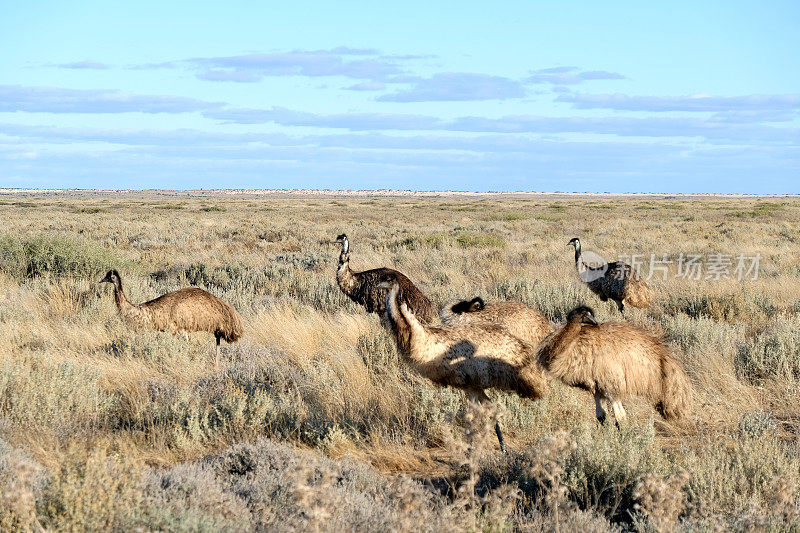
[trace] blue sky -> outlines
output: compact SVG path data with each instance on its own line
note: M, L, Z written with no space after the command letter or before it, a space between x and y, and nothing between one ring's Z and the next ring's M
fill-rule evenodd
M417 2L389 3L371 2L85 2L4 2L0 24L0 187L114 188L285 188L550 191L799 193L800 185L800 4L793 2Z

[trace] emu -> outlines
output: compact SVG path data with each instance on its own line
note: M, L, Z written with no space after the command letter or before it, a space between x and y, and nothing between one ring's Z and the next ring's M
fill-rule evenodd
M383 321L385 316L387 290L379 287L381 282L390 278L397 281L400 287L400 293L418 318L426 324L430 324L437 315L430 301L411 281L408 277L396 270L383 267L359 272L355 272L350 268L349 241L346 234L340 234L334 242L342 245L336 276L337 282L342 292L355 302L365 307L368 313L377 313Z
M114 287L114 297L116 305L124 322L135 329L151 328L160 331L168 331L174 333L183 333L187 340L189 332L202 331L213 333L216 339L215 366L219 365L220 340L224 339L228 343L236 342L243 334L242 319L238 312L228 303L199 288L186 288L167 293L155 299L137 305L129 302L123 290L121 279L117 270L110 270L99 283L111 283Z
M481 297L476 297L471 300L447 303L439 312L443 324L450 325L467 325L482 321L496 324L506 329L509 333L534 346L552 332L553 328L549 321L539 311L520 302L498 302L486 304Z
M439 386L449 386L465 390L471 399L480 403L491 402L484 389L493 388L515 392L521 397L534 400L546 395L549 382L537 362L535 348L514 336L498 325L485 322L463 325L432 327L420 322L401 294L399 281L395 276L390 276L380 283L381 288L388 289L386 305L388 319L394 324L395 339L400 352L413 369ZM495 422L495 430L502 452L506 449L499 422Z
M643 308L649 305L651 297L651 291L647 285L629 265L623 262L612 262L594 266L583 261L581 249L581 244L579 238L572 238L567 245L575 247L575 263L580 277L597 296L604 302L611 298L616 304L620 313L624 311L623 301L634 307Z
M610 403L618 426L625 418L626 414L620 400L628 396L639 396L648 399L665 420L678 420L689 414L691 399L691 385L681 365L663 342L651 333L627 323L615 322L597 323L592 309L586 306L580 306L570 311L565 325L545 339L537 349L540 364L552 375L568 385L585 389L594 395L597 420L605 423L606 413L600 401L606 400Z

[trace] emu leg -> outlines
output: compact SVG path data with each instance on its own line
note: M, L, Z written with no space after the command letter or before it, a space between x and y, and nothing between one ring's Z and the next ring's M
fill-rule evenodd
M215 368L219 368L219 363L220 343L220 336L216 334L216 341L215 362Z
M606 417L606 413L602 406L601 401L604 397L601 395L596 393L594 396L596 409L596 417L598 421L601 425L605 424Z
M188 331L184 330L183 333L184 338L187 344L189 344L189 338Z
M620 428L620 424L626 420L627 416L623 406L619 400L613 399L615 400L611 400L611 405L614 415L616 422L617 427Z
M500 427L499 423L497 420L495 426L495 431L498 438L501 450L502 453L506 455L507 451L505 444Z
M478 402L482 404L491 403L491 401L484 391L474 392L469 393L471 399ZM495 426L495 432L498 438L502 454L503 453L504 455L507 451L502 433L500 428L499 421L496 421Z

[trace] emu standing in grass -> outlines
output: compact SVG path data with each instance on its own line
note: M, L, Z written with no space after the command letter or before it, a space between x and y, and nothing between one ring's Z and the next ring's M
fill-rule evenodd
M380 288L379 283L390 278L398 281L401 295L415 314L421 321L427 324L431 323L436 315L435 311L429 299L412 283L410 279L398 271L393 269L383 267L359 272L355 272L350 268L349 243L346 234L340 234L334 242L342 245L336 276L337 282L342 292L355 302L360 304L366 308L367 312L378 314L383 322L385 317L387 289Z
M476 297L471 300L447 303L441 310L439 314L443 324L450 325L469 325L478 322L487 322L496 324L506 329L509 333L534 346L552 332L553 328L549 321L539 311L520 302L499 302L486 304L480 297Z
M572 238L567 245L575 247L575 263L580 277L587 284L591 291L598 295L602 301L613 300L617 305L619 312L623 313L624 308L623 301L635 307L643 308L649 305L651 297L651 292L648 286L628 264L621 262L602 263L597 265L587 264L582 256L580 239Z
M216 339L215 365L218 366L220 340L224 339L228 343L236 342L243 334L242 319L238 312L228 303L199 288L186 288L167 293L157 298L141 304L132 304L125 296L119 274L116 270L110 270L99 283L108 282L114 286L114 296L116 305L124 322L135 329L151 328L160 331L167 331L178 334L183 333L187 340L189 332L202 331L213 333Z
M594 394L597 419L603 424L606 414L600 402L606 400L610 403L618 426L625 418L626 414L620 400L628 396L639 396L648 399L666 420L680 419L689 412L691 401L691 385L681 365L663 342L651 333L627 323L615 322L597 323L592 308L580 305L569 313L566 324L543 341L538 348L539 361L545 369L568 385L585 389Z
M537 362L535 348L510 334L500 326L484 322L466 325L431 327L420 322L400 293L400 284L396 277L388 276L379 286L389 290L386 305L388 318L394 325L393 329L399 350L410 365L418 372L440 386L450 386L465 390L470 398L481 403L490 402L484 389L493 388L514 392L523 398L538 399L547 392L548 382ZM498 421L495 429L501 448L505 452L505 445Z

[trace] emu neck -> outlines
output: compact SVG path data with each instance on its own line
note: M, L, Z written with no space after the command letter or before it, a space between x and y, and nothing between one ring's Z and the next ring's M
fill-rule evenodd
M399 294L399 285L395 285L387 294L387 312L391 321L393 322L398 344L400 351L412 364L421 365L429 362L426 358L420 357L421 353L417 348L427 343L427 332L424 327L408 309L406 304L400 301Z
M354 288L356 284L356 280L349 264L349 253L343 249L340 255L337 271L337 283L343 291L349 294Z
M581 253L581 247L580 242L576 242L574 248L575 246L575 260L576 264L578 264L580 259Z
M541 364L549 370L551 365L555 359L564 354L567 354L572 351L576 344L581 331L581 325L580 318L569 322L559 331L555 334L540 347L538 356Z
M138 307L130 303L125 294L122 287L121 281L114 284L114 295L115 303L121 315L126 316L135 313L138 309Z

